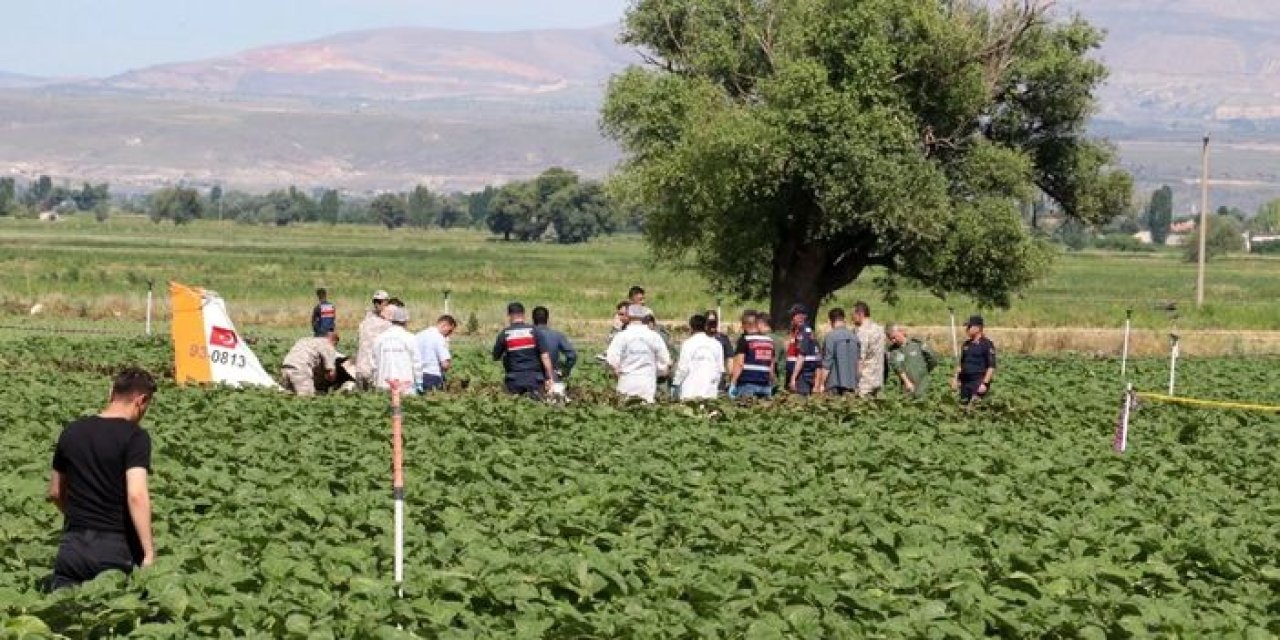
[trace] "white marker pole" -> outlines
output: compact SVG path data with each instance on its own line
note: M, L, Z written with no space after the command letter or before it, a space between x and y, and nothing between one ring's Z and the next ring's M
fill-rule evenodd
M393 381L390 386L392 419L393 479L394 525L394 579L398 597L403 598L404 563L404 486L402 462L403 458L402 419L399 384Z
M450 306L450 302L451 290L446 289L444 292L444 314L451 314Z
M1114 442L1114 448L1116 452L1122 454L1126 452L1129 426L1133 401L1133 386L1130 382L1126 387L1125 395L1120 420Z
M958 363L959 360L959 345L957 335L955 312L953 308L948 308L950 323L951 341L953 349L953 356Z
M1126 315L1123 344L1121 370L1122 380L1126 379L1127 375L1127 359L1129 351L1130 342L1131 322L1132 310L1126 310Z
M1175 393L1176 367L1180 351L1179 342L1179 337L1175 334L1170 334L1171 346L1171 355L1169 375L1168 395L1173 396Z
M153 297L153 282L148 280L148 286L146 306L145 327L145 333L149 338L152 334L152 319Z

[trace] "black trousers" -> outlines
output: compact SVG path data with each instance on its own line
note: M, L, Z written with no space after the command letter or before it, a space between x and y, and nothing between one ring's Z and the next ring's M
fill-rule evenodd
M979 389L982 385L981 378L966 380L962 378L960 384L960 401L964 403L969 403L976 399L984 398L990 391L991 385L988 384L985 392L979 393Z
M533 374L516 374L506 376L504 381L507 392L514 395L521 395L536 399L541 399L545 391L545 377Z
M72 586L91 580L101 573L112 570L118 570L128 573L142 561L139 545L130 544L130 537L125 532L110 532L90 530L68 530L63 533L55 562L54 572L50 586L54 590Z

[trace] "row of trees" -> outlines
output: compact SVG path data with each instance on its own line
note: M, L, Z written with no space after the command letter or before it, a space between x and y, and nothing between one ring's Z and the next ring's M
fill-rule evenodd
M91 184L85 181L80 188L54 184L51 176L43 175L23 186L13 177L0 177L0 216L10 216L33 215L51 211L63 214L93 211L103 217L111 204L110 188L108 183Z
M371 198L345 197L331 189L308 193L293 186L261 195L233 191L226 193L216 186L206 195L191 187L169 187L150 194L140 208L156 222L165 221L181 224L200 218L233 219L242 223L284 226L298 222L381 224L389 229L473 227L486 228L508 240L535 241L550 239L563 243L585 242L596 236L636 228L638 216L621 214L608 198L602 183L583 179L569 170L554 168L532 180L517 182L472 193L441 194L421 185L405 193L383 193Z
M603 234L611 234L633 225L609 199L602 184L594 181L583 181L573 172L554 167L533 180L510 183L492 193L486 204L486 225L492 233L502 235L506 240L539 241L551 234L558 243L581 243Z

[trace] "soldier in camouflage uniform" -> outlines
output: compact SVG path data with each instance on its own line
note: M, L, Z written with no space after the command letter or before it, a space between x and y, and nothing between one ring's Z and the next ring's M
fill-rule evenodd
M367 387L371 386L373 371L373 345L381 334L391 327L391 322L384 317L389 305L390 297L386 291L379 290L374 295L372 301L372 307L360 324L358 330L358 341L353 376L362 386Z
M330 382L336 379L336 372L338 355L336 349L339 339L337 332L332 332L324 337L304 338L296 342L284 359L281 380L283 387L299 396L315 396L317 379Z
M878 393L883 386L885 379L885 347L886 339L884 329L871 319L870 307L864 302L860 301L855 303L853 312L854 322L857 327L857 336L860 346L860 356L858 376L858 395L862 397L871 397Z

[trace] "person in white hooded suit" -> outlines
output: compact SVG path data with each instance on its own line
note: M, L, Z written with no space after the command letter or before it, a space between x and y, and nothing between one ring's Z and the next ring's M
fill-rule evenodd
M617 392L622 396L640 398L649 404L655 401L658 376L664 374L671 368L672 360L665 342L660 334L646 326L643 319L653 314L646 306L633 304L628 307L627 313L629 321L626 327L613 338L606 353L606 361L618 377Z

